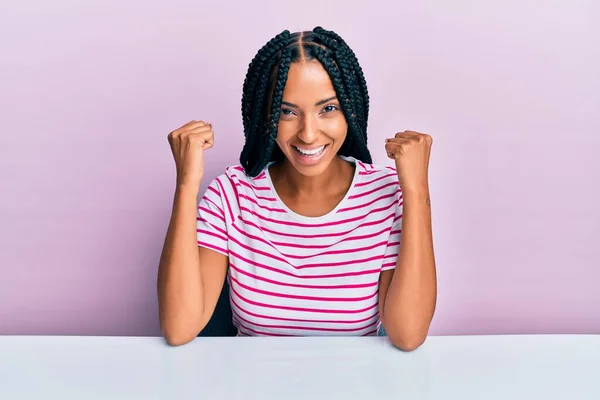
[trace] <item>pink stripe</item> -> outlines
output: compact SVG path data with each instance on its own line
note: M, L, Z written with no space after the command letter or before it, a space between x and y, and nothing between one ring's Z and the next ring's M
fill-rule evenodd
M371 316L357 320L325 320L303 319L288 318L275 316L269 316L248 311L243 308L231 297L231 303L239 310L246 314L259 318L270 320L278 320L296 322L316 323L323 324L327 323L336 324L352 324L361 323L372 319L378 316L379 312L378 311Z
M205 219L204 218L200 218L200 221L210 225L210 227L216 230L220 233L224 235L226 237L228 236L228 233L224 230L217 226L216 226ZM197 232L199 231L197 228ZM224 239L226 240L228 239Z
M297 326L275 325L262 324L250 321L240 316L237 312L233 311L237 319L242 321L250 325L264 328L279 329L302 330L316 331L327 332L352 332L359 331L370 328L378 323L378 321L369 324L358 328L331 328L313 327Z
M216 181L219 186L222 194L222 197L227 205L227 206L230 216L232 222L234 219L232 208L227 195L224 187L221 181L217 177ZM235 188L232 189L235 191Z
M242 185L254 190L261 191L270 191L270 187L266 186L255 186L248 183L242 180L238 179L237 182Z
M387 244L387 247L391 247L396 246L400 244L399 240L398 242L391 242Z
M394 218L393 223L395 223L400 220L401 220L403 216L402 214Z
M213 192L220 198L220 194L219 191L210 185L207 189Z
M201 241L197 241L198 246L206 247L206 248L220 252L227 254L229 253L227 249L224 249L222 248L200 240Z
M390 186L399 186L398 182L391 182L374 189L361 193L354 195L348 197L348 199L354 199L363 197L368 195L382 190Z
M377 295L379 291L375 291L373 294L366 296L352 298L352 297L347 298L343 297L329 297L307 296L273 292L255 288L244 284L239 281L235 277L231 276L230 281L234 282L240 287L252 292L267 296L301 300L316 301L339 302L356 302L363 301L371 299Z
M227 243L227 238L221 236L209 231L201 229L197 229L197 233L202 233L215 238L219 239L224 242Z
M324 227L342 224L359 220L364 218L364 216L360 216L344 220L337 221L318 224L311 224L295 222L279 220L274 219L266 217L256 212L245 207L241 206L240 209L249 213L259 218L264 221L282 225L291 226L311 228Z
M395 212L388 215L382 219L375 221L364 223L360 225L353 229L345 231L339 232L330 233L322 234L295 234L284 232L272 230L268 228L259 226L251 221L245 219L241 216L238 218L246 225L252 226L263 232L268 232L275 235L291 237L304 238L323 238L330 237L343 236L354 231L359 228L376 225L384 223L387 219L395 217Z
M266 240L258 236L252 235L241 229L235 224L233 226L240 234L249 238L249 239L261 242L269 246L283 256L294 259L307 259L320 256L339 254L343 254L356 253L373 249L386 244L387 241L378 242L368 246L361 247L349 249L345 249L326 251L310 255L301 255L287 254L279 251L273 244ZM345 241L343 240L337 243L342 243Z
M331 274L300 275L296 275L287 271L274 268L254 261L246 258L231 250L228 252L237 259L241 260L251 265L274 272L284 275L302 279L314 279L337 278L343 277L356 276L367 275L380 272L380 269L374 269L355 272L350 272Z
M360 182L355 185L355 187L360 187L369 185L383 179L396 176L398 175L394 173L389 173L391 174L384 175L373 180L365 182Z
M363 174L363 172L358 173L361 175L369 175L374 173L386 171L385 170L395 171L393 172L397 173L397 172L396 168L387 166L382 169L375 169L365 170Z
M252 179L255 180L260 180L266 178L266 174L265 171L263 171L256 177ZM245 172L244 168L238 165L230 168L234 170L242 173L245 174Z
M271 197L258 196L256 193L253 193L254 197L259 200L262 200L274 203L276 203L279 201L275 198ZM242 186L240 185L236 185L236 187Z
M269 211L273 212L286 213L286 210L279 208L273 208L259 204L257 200L251 197L247 196L243 194L239 194L240 198L243 198L257 205L259 208L268 210Z
M359 175L365 176L366 175L371 175L375 173L379 172L381 171L375 170L366 170L365 171L361 171L360 170Z
M233 263L229 263L229 267L239 273L253 279L262 281L276 285L281 286L312 289L353 289L370 287L379 285L375 282L362 284L340 285L311 285L297 284L287 283L270 279L250 273L241 269L241 268L236 267Z
M231 287L232 292L240 299L246 303L261 307L270 308L281 309L293 311L304 312L320 313L337 314L353 314L365 312L373 309L377 307L378 303L376 302L372 305L366 308L357 310L343 310L321 309L303 308L284 306L268 304L254 301L248 299L240 295L236 290L234 284Z
M309 245L286 242L271 241L272 243L278 246L292 247L296 248L315 249L329 248L343 242L348 241L353 241L366 239L375 237L390 231L390 228L385 228L377 232L366 235L360 235L352 237L345 238L341 240L331 244L321 245Z
M282 258L261 250L255 249L242 243L232 236L228 238L239 246L252 253L262 255L269 258L279 261L288 265L296 269L316 268L344 266L368 262L383 259L383 255L379 255L367 258L350 260L350 261L327 263L311 264L307 264L296 266L290 263L286 260Z
M220 215L219 215L211 210L203 206L199 206L198 209L203 211L219 219L224 222L225 222L225 220L224 216ZM201 218L197 217L197 221Z
M257 331L247 327L244 325L239 321L237 321L238 327L238 329L244 333L247 336L253 336L253 335L248 334L247 332L251 332L254 333L254 336L273 336L282 337L288 337L292 335L279 334L263 332Z
M389 267L395 266L398 264L395 262L391 262L393 263L386 263L382 264L382 269Z
M326 227L344 224L351 222L359 221L367 216L363 215L342 220L318 224L310 224L278 220L266 217L256 212L245 207L241 206L240 209L249 213L265 221L270 222L281 225L311 228ZM370 210L369 215L375 214L375 213L388 210L396 205L395 203L390 203L389 205Z
M363 336L369 336L373 335L377 333L378 329L375 329L375 330L368 332L367 333L362 335Z
M378 201L392 197L396 195L402 191L398 189L393 193L387 194L374 199L366 203L361 204L356 206L343 208L338 210L338 212L345 212L362 208L369 206Z
M209 202L219 211L220 215L225 215L223 209L216 204L213 200L207 197L206 196L205 201Z

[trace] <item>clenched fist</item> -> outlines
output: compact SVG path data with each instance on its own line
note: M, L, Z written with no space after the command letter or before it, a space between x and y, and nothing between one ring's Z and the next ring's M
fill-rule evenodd
M177 174L177 186L181 185L199 188L204 172L204 151L212 147L214 143L214 133L211 124L200 121L192 121L169 133L168 140L172 151L176 166Z
M388 157L394 159L398 175L400 187L404 193L424 193L428 191L428 172L431 149L433 140L430 135L412 131L404 131L396 134L394 138L386 139L386 144L385 146Z

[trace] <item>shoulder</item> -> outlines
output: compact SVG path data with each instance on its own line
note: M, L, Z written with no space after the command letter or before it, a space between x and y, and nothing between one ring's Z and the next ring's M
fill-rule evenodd
M255 188L266 185L266 175L265 171L261 172L257 177L251 177L247 175L241 165L228 165L222 173L214 178L210 183L208 187L208 191L218 192L220 195L228 197L238 197L240 190L245 192L245 188Z
M357 160L356 162L357 174L355 187L366 189L368 188L377 192L383 191L388 192L398 192L400 195L400 189L397 172L395 168L390 166L385 166L377 164L368 164Z

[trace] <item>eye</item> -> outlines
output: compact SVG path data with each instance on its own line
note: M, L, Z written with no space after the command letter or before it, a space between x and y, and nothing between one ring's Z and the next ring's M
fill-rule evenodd
M328 105L322 110L326 113L328 113L336 111L339 109L337 106L331 104L329 105Z
M281 110L281 114L285 116L289 116L293 114L293 111L289 109L285 108L282 108Z

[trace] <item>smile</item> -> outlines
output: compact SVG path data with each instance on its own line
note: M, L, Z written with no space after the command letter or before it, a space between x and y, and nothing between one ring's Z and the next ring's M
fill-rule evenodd
M324 145L317 148L309 149L307 149L295 146L292 146L297 152L305 156L310 157L316 157L320 155L325 149L327 145Z

